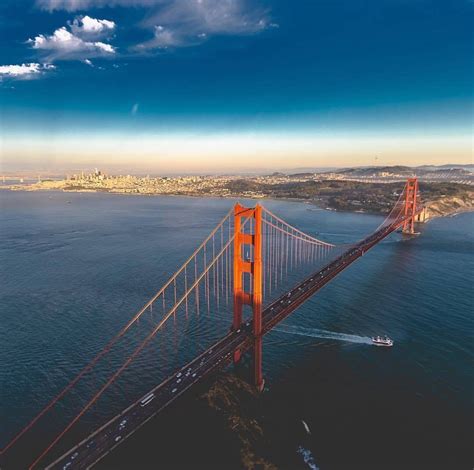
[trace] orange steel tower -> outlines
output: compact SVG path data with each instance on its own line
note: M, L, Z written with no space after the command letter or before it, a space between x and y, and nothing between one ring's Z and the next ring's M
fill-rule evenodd
M262 265L262 207L257 204L255 208L246 208L237 203L234 208L234 259L233 265L234 275L233 298L234 306L233 329L237 330L241 327L244 305L248 305L252 308L253 316L254 356L254 379L255 385L259 391L263 391L264 383L262 369L262 304L263 300ZM249 219L249 230L244 232L242 225L242 218ZM234 363L240 361L241 351L237 350L234 354ZM247 246L249 256L244 259L243 255Z
M403 233L408 234L415 234L414 226L416 214L417 205L418 187L418 181L416 177L414 178L409 178L406 184L404 216L410 218L406 218L403 225Z

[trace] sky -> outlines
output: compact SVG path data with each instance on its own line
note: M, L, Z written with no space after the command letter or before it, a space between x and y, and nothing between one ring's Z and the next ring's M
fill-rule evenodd
M0 1L0 171L69 169L98 167L111 171L115 168L163 173L264 171L303 168L369 165L472 163L473 71L472 23L474 2L468 0L21 0Z

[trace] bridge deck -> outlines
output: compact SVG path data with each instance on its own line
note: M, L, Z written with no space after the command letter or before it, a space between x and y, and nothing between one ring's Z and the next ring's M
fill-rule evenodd
M244 352L252 347L252 322L248 321L240 330L231 332L199 356L190 362L100 428L47 467L47 469L78 469L89 468L105 456L159 412L199 381L214 371L223 367L231 362L234 350L239 349ZM301 304L371 248L398 228L404 222L401 220L380 229L358 243L354 244L345 252L320 270L314 273L263 310L263 333L266 333L295 310Z

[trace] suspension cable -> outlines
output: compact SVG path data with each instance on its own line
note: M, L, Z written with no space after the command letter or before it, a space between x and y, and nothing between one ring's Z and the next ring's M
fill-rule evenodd
M263 211L265 212L276 220L292 229L294 231L300 234L301 236L306 237L312 240L313 242L328 246L334 246L333 244L322 241L305 233L291 225L282 219L277 216L273 213L264 207L262 207Z
M237 234L234 233L232 237L207 267L189 289L185 292L181 298L159 322L156 326L133 352L117 371L113 373L108 380L64 429L53 440L39 456L35 460L29 467L30 470L34 468L41 460L56 444L86 412L100 397L130 364L156 334L166 322L177 310L182 303L188 299L188 297L193 290L215 264L224 252L231 244ZM242 224L242 229L251 217L249 215Z
M0 452L1 456L40 419L47 412L63 397L79 382L83 376L93 368L98 361L110 351L114 344L118 341L155 301L176 279L184 270L187 265L194 257L207 243L214 235L217 231L233 213L232 208L223 218L219 223L179 269L175 273L162 287L131 319L106 345L69 383L66 387L43 408Z

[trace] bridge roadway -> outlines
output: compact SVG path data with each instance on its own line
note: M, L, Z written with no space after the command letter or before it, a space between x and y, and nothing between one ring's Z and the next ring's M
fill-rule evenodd
M223 338L134 403L48 466L47 469L60 469L69 470L90 468L109 453L153 417L204 377L230 363L235 350L240 349L243 354L253 346L252 321L247 321L240 330L230 332ZM263 310L262 314L262 328L264 334L289 315L301 304L371 248L399 227L404 222L399 220L386 227L383 227L358 243L352 245L343 253L320 270L314 273Z

